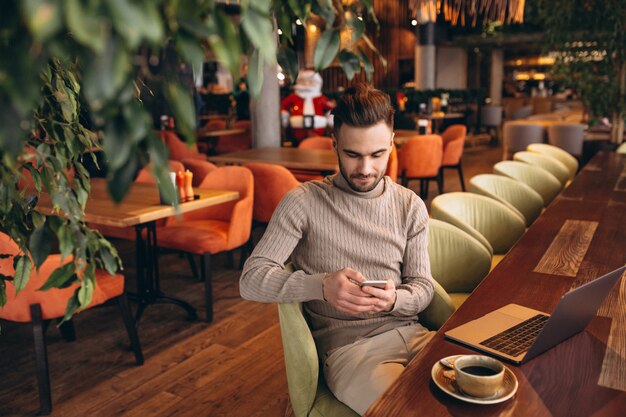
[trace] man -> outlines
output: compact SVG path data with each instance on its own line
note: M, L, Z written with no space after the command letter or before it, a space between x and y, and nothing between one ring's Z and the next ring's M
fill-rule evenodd
M387 95L364 84L356 84L340 98L334 111L334 145L339 161L340 173L320 181L308 182L288 193L277 208L263 237L246 263L240 281L241 296L247 299L264 302L303 302L310 322L328 386L337 398L362 415L399 375L410 360L433 335L418 323L417 313L427 307L433 295L433 286L427 249L427 229L428 215L424 204L415 193L393 182L384 175L393 141L393 110ZM367 279L387 280L384 288L357 285ZM283 266L290 256L295 272L287 272Z

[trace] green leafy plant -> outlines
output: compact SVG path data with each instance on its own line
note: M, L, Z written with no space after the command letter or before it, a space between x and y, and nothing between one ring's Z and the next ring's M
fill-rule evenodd
M364 38L364 45L355 44L356 51L342 50L339 60L350 76L363 66L368 73L373 71L369 56L380 55L364 33L365 21L376 22L371 0L344 2L333 0L242 0L236 3L212 0L185 1L175 0L22 0L6 0L0 18L0 100L0 229L19 245L22 253L14 258L15 275L0 275L0 307L6 303L5 284L11 279L17 291L24 288L34 268L38 268L56 243L61 253L72 262L55 271L41 289L61 287L77 282L81 284L68 304L66 318L90 302L95 282L95 267L104 268L113 275L122 265L115 248L97 232L89 229L84 220L84 209L90 187L86 158L96 161L95 152L103 152L107 163L109 191L113 199L120 202L127 193L137 170L153 161L153 172L166 196L174 201L174 191L168 178L167 150L153 131L153 121L142 99L161 91L175 117L177 126L188 142L194 142L195 112L190 91L181 84L175 66L166 66L165 57L173 53L175 63L185 63L197 69L210 53L238 78L243 55L249 60L248 82L253 96L261 90L264 65L276 65L277 59L295 80L298 67L297 57L290 46L293 42L292 23L297 18L306 23L310 19L323 22L322 36L315 60L317 70L330 65L339 52L338 36L341 31L351 29L354 42ZM51 197L54 210L47 212L38 210L38 197L44 192ZM275 34L278 28L284 33L279 42Z
M611 139L613 143L622 143L626 110L626 3L621 0L538 0L538 14L546 34L546 49L557 57L553 72L557 78L563 80L564 84L574 87L580 95L585 106L594 117L610 116L612 123Z

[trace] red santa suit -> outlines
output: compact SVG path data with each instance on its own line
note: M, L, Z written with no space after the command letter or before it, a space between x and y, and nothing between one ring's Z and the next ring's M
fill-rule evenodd
M319 135L323 135L326 127L332 124L329 120L329 111L333 108L332 103L326 96L322 95L321 90L323 81L318 73L308 70L299 72L296 84L294 86L294 92L285 98L281 103L281 112L282 122L284 127L290 126L295 140L299 141L309 136Z

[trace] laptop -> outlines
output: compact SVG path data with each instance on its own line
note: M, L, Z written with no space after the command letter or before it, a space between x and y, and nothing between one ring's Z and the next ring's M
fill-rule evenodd
M595 315L599 307L626 269L626 265L566 293L562 297L551 315L516 304L510 304L446 332L445 337L517 364L522 364L583 330Z

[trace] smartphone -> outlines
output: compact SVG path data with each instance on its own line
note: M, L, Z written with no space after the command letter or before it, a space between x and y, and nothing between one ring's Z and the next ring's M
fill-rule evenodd
M362 282L358 283L358 285L363 286L373 286L379 288L385 288L387 284L387 280L367 280Z

